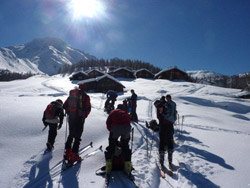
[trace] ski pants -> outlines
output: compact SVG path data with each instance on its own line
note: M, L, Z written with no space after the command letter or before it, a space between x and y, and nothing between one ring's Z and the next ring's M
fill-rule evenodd
M162 122L160 125L159 136L160 140L159 147L159 153L164 153L165 151L165 146L167 146L168 150L168 158L169 162L172 162L172 157L174 146L174 142L173 138L174 130L173 123L163 124Z
M72 152L77 153L78 153L81 140L81 138L84 126L85 119L81 117L72 115L69 115L69 134L65 145L65 149L72 149ZM73 142L73 147L72 145Z
M137 122L138 121L138 117L136 111L137 105L136 104L132 104L131 107L131 119L132 121L136 121Z
M131 161L131 152L129 148L129 146L131 127L129 126L125 126L119 125L121 126L115 126L111 127L109 138L109 146L105 149L107 150L106 159L112 159L114 154L117 143L119 137L121 137L122 149L122 156L123 156L125 161Z
M52 145L54 145L56 136L57 136L57 124L55 124L49 123L48 126L49 126L48 137L48 141L46 141Z

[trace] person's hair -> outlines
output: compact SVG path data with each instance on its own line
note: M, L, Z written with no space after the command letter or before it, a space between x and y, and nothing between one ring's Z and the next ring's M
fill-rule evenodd
M131 89L131 92L134 93L134 91L135 90Z
M171 99L171 95L166 95L166 99L167 98Z

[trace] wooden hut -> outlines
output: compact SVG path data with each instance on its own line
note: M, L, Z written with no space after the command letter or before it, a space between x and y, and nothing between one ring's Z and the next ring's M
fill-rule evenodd
M184 80L189 81L189 77L187 73L175 67L175 68L166 69L159 72L160 73L155 74L155 79L160 79L175 80Z
M104 75L104 73L96 69L92 69L94 70L91 70L88 72L87 73L89 77L90 78L94 78L99 77Z
M118 68L108 73L110 75L117 78L117 77L124 78L134 78L134 76L133 71L131 71L128 69L124 67L120 67L122 68Z
M83 83L87 84L87 91L99 92L103 92L105 93L109 90L111 90L119 92L123 92L125 86L122 85L118 80L111 76L107 74L104 75L96 78L93 78L78 82L78 84L82 84Z
M87 74L86 73L81 71L82 72L77 72L73 74L72 75L70 78L71 81L76 80L84 80L89 78Z
M137 78L154 78L154 74L150 71L146 69L140 69L134 72L134 76Z

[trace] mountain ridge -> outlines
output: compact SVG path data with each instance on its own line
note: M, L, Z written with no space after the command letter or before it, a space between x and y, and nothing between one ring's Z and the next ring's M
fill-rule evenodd
M33 73L43 73L51 75L56 74L59 68L66 64L71 65L76 63L81 60L96 59L96 57L80 50L72 48L72 47L60 39L52 37L48 37L44 38L36 38L31 41L21 45L12 46L4 47L0 47L0 69L7 69L10 71L24 73L30 72Z

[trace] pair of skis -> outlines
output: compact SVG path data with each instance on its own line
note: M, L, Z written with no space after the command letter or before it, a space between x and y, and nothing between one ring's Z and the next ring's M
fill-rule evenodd
M80 157L81 156L81 160L78 161L73 163L63 163L62 170L63 171L65 171L70 168L74 166L75 166L80 163L85 159L91 156L95 155L99 152L100 152L104 151L102 149L102 144L101 146L97 148L93 151L92 152L85 155L83 156L80 155L83 153L84 153L84 152L94 146L92 146L92 141L86 148L79 152Z

